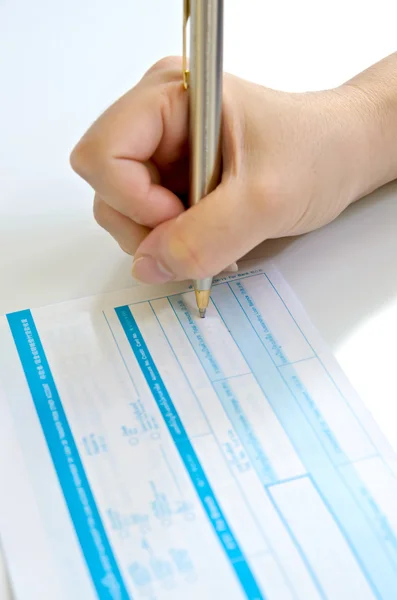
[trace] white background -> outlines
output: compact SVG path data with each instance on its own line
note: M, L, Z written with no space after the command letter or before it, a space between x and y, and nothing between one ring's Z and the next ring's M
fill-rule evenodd
M152 62L165 55L181 53L181 0L71 0L64 2L49 0L0 0L0 313L130 286L130 258L123 256L114 242L94 224L91 214L92 193L70 170L67 157L75 142L99 113L136 82ZM397 322L397 185L392 185L351 208L330 227L298 239L268 243L262 251L273 258L303 303L307 311L392 443L397 449L397 395L394 377ZM328 0L279 0L269 3L259 0L225 0L226 16L225 68L236 74L279 89L295 91L326 88L340 83L397 48L395 28L397 9L394 0ZM0 563L0 599L7 599Z

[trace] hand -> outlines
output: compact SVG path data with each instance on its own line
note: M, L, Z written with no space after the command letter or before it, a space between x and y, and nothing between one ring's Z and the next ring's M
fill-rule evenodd
M220 185L195 207L185 210L181 198L185 197L188 185L187 94L181 85L181 61L170 57L155 64L137 85L103 114L86 133L71 155L72 168L95 189L94 212L97 222L115 238L123 250L134 256L133 273L137 279L149 283L214 276L265 239L304 233L330 222L363 192L360 174L365 167L365 159L358 151L362 138L356 103L352 101L350 89L341 89L317 93L291 94L274 91L229 75L224 80L223 133L223 173Z

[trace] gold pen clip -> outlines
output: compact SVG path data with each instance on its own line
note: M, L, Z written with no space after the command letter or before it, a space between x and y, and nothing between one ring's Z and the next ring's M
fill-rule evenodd
M185 90L188 89L189 83L189 71L187 67L187 26L190 15L190 0L184 0L183 27L183 55L182 59L183 81L183 86Z

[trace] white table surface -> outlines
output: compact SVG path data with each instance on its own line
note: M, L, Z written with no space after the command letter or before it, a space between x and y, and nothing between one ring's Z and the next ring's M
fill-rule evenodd
M130 258L122 255L115 243L95 225L91 216L91 191L72 173L68 165L69 151L88 125L106 106L133 85L151 63L164 55L181 53L181 0L114 0L71 0L67 2L1 0L0 11L0 313L130 286ZM397 449L397 393L395 381L395 337L397 330L397 185L393 184L352 207L330 226L299 239L275 241L264 245L260 252L272 256L392 444ZM226 0L225 68L237 74L283 90L319 89L336 85L396 49L394 0L371 2L335 0L331 2L279 0L271 5L260 0ZM0 599L8 600L9 596L0 552Z

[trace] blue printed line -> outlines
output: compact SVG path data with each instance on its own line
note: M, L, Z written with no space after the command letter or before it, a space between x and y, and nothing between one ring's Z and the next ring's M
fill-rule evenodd
M313 352L316 357L317 357L317 353L297 322L295 318L279 292L271 280L265 272L261 273L267 280L276 293L282 303L294 322L303 337Z
M381 593L372 580L367 568L362 559L359 552L354 544L348 543L349 547L352 553L364 575L371 589L377 600L382 600L389 597ZM310 479L313 486L322 500L327 509L342 533L346 541L348 541L348 533L343 525L338 518L333 507L329 501L326 494L323 493L323 491L312 474L309 474ZM393 589L388 586L387 593L391 592L390 600L395 597Z
M195 435L194 437L200 437L213 434L211 425L206 414L201 405L193 388L189 379L183 369L179 359L174 349L167 336L161 323L160 322L151 302L149 300L149 305L156 320L167 342L169 348L178 364L180 370L184 377L186 383L195 399L197 405L200 411L202 416L206 423L209 431L199 434Z
M238 297L231 283L228 283L228 285L238 301L244 313L247 317L255 330L262 343L266 348L271 356L273 361L278 365L286 364L289 362L287 357L283 351L281 346L271 332L267 324L257 308L253 300L242 283L238 281L237 282L233 282L248 305L250 311L250 315L247 311L242 302ZM279 357L279 361L275 360ZM262 327L258 327L259 324ZM270 346L270 351L268 346Z
M186 327L184 327L185 332L192 344L196 352L199 351L200 355L203 359L201 362L210 380L214 382L225 377L217 361L213 356L208 347L206 341L203 337L200 329L192 317L187 306L180 295L173 299L176 306L173 305L175 312L179 312L183 317Z
M206 357L201 351L201 345L197 343L197 337L191 334L190 320L186 321L186 314L187 308L183 301L176 298L169 301L180 324L193 349L208 377L214 389L247 454L262 484L277 480L277 475L269 459L266 455L247 418L242 407L233 393L228 383L228 379L232 379L234 377L226 378L218 365L217 378L211 378L211 364L207 366ZM186 328L184 325L183 320L185 320ZM217 310L215 303L213 302L216 310Z
M369 442L375 447L373 442L366 429L350 405L334 379L326 368L322 361L297 322L281 295L273 283L265 272L261 273L268 281L274 290L294 322L296 326L307 343L322 366L328 377L351 412L354 418L368 439Z
M274 365L276 366L288 387L317 434L321 443L333 462L337 465L345 463L347 458L322 414L296 375L292 364L277 364L267 346L263 341L255 326L242 305L232 286L228 283L228 288L233 295L236 301L240 307L247 321ZM307 358L311 360L319 360L312 347L304 335L305 340L315 355ZM291 317L293 318L289 310L287 309ZM294 323L298 326L294 319Z
M308 420L333 464L337 466L348 462L348 458L339 443L329 425L309 393L301 382L292 365L285 365L282 369L278 369L280 375Z
M126 361L120 348L118 342L114 333L111 327L108 319L105 312L103 310L102 313L106 322L106 323L114 341L120 357L123 363L129 379L136 393L137 399L139 399L139 393L134 380L131 376L130 372L127 365Z
M394 477L395 477L395 475L390 468L386 463L381 455L377 452L376 452L372 455L370 455L356 459L352 461L347 461L347 462L340 465L339 466L341 467L349 465L354 465L362 463L375 458L379 459L388 470L390 475Z
M372 445L374 444L365 427L352 409L336 382L326 368L322 361L297 322L281 295L267 274L262 270L260 269L256 272L234 277L230 276L223 281L214 282L213 287L217 287L227 285L249 278L261 276L265 277L272 287L292 319L301 334L313 352L315 358L317 358L332 383L348 407L352 412L352 414ZM187 292L174 292L176 293L156 297L156 299L169 299ZM137 302L133 302L134 305L146 303L147 300ZM296 361L288 364L294 364L301 361ZM309 360L314 357L310 357L307 359L302 360Z
M284 367L289 366L293 366L300 363L316 360L319 360L317 355L313 355L305 358L296 360L294 361L290 361L284 364L280 365L278 365L278 368L281 369Z
M389 598L388 591L396 579L396 575L384 561L376 532L369 523L365 524L366 515L359 510L359 506L343 484L340 475L332 468L326 451L313 429L313 425L307 417L281 376L281 370L277 367L252 326L247 330L245 323L249 322L230 285L219 286L213 291L212 301L220 317L233 338L251 369L252 373L268 399L302 461L309 470L313 472L322 490L330 500L338 506L337 511L339 518L338 525L341 521L345 525L342 529L351 548L353 544L362 557L362 562L367 568L363 570L369 583L375 594L379 593L378 585L383 591L385 600ZM221 299L222 313L217 301ZM198 357L201 361L203 356L196 351ZM173 297L171 304L178 305ZM375 536L371 537L368 525ZM383 550L387 552L383 544Z
M395 568L397 568L397 538L390 523L388 518L383 513L379 506L366 486L360 478L352 464L342 466L339 471L352 493L358 505L363 511L369 524L380 541L384 546L391 560L393 561Z
M258 272L246 274L241 276L239 275L234 276L234 278L230 279L228 277L228 281L215 281L212 287L214 287L227 284L229 280L230 282L234 282L253 277L256 277L260 275L266 275L262 270L258 270ZM172 293L162 296L157 296L151 297L150 301L173 298L173 297L182 295L193 291L193 286L191 286L186 290L184 290ZM147 303L149 302L148 298L144 300L136 301L131 302L131 306L134 306Z
M226 322L219 308L214 300L214 296L212 296L211 302L212 302L221 320L239 349L242 355L246 358L246 354L245 354L235 338L230 327ZM170 304L174 311L175 315L179 322L187 338L190 342L198 358L202 365L202 359L196 350L181 321L170 298L168 298ZM279 562L279 558L275 552L273 551L275 559L285 578L286 582L294 597L295 597L295 592L291 586L289 579L285 570ZM254 468L265 490L268 487L267 482L262 480L262 475L255 466L254 462ZM303 551L295 542L295 539L291 536L292 541L296 546L298 553ZM260 387L263 389L260 382L252 370L251 372ZM235 296L227 283L223 285ZM313 570L311 568L307 570L310 576L311 576ZM215 382L211 382L217 394L218 393L215 386ZM262 342L257 335L257 340L260 344ZM266 349L265 350L270 361L271 359ZM272 362L275 369L277 368L273 361ZM317 584L315 580L313 580L315 587ZM236 303L239 305L237 298L235 298ZM306 566L307 559L303 562ZM268 542L269 547L271 547L269 540ZM220 290L220 286L218 286L218 291ZM229 417L230 418L228 411L226 411ZM222 398L218 399L222 402ZM270 497L270 493L266 495ZM261 348L264 348L263 344ZM276 480L274 483L278 483ZM284 522L283 518L281 522ZM260 353L257 354L259 357ZM255 334L257 333L253 330ZM224 408L226 410L225 405ZM245 444L243 444L244 448Z
M90 575L98 596L99 600L132 600L127 590L107 536L75 442L35 324L31 312L26 310L7 315L8 322L18 353L51 457Z
M171 465L166 453L162 445L160 445L160 450L167 468L169 468L168 469L176 487L178 491L181 495L183 497L184 495L182 490L179 484L176 473L175 472Z
M279 558L273 548L271 543L266 534L261 523L251 507L245 491L230 465L228 460L226 461L229 472L240 491L246 503L248 511L262 535L268 548L269 549L252 555L252 558L264 554L271 553L278 567L284 578L286 585L290 591L292 598L296 600L296 593L286 572L284 567L280 562ZM178 363L180 370L184 377L208 425L211 432L190 436L191 439L212 435L221 454L223 455L223 451L216 435L203 409L195 391L192 386L168 337L153 307L151 301L149 304L161 330L167 341L170 350ZM168 302L185 336L199 360L200 360L193 345L181 323L177 313L169 297ZM225 406L223 407L230 420L228 412ZM239 438L245 449L245 446L239 435ZM218 383L227 379L218 380ZM214 383L212 383L215 393ZM251 374L250 372L243 375Z
M290 590L294 598L296 597L295 591L291 585L289 578L283 565L279 561L279 557L273 550L272 552L278 566L283 574L288 587ZM237 342L232 333L230 327L226 322L212 296L211 300L221 320L244 357L246 356ZM169 297L169 302L187 338L190 342L198 358L202 365L202 359L194 347L176 311L173 303ZM266 490L268 482L262 478L262 474L256 465L256 461L254 461L253 465L259 479ZM220 397L216 388L215 382L211 382L222 404L222 398ZM251 373L256 380L259 386L261 386L254 373L251 370ZM233 425L234 423L224 405L224 408L230 419ZM224 286L232 292L227 283L225 283ZM269 540L266 541L271 549L271 544ZM243 443L245 450L247 446ZM309 569L309 575L311 575L311 570ZM295 543L294 539L292 538L293 543ZM299 553L299 549L297 546L297 550ZM242 441L240 436L239 434L240 441ZM314 585L317 585L314 580ZM279 482L274 481L275 484ZM273 362L274 367L276 367ZM259 337L258 340L260 342Z
M240 373L237 375L226 376L228 377L217 378L214 382L210 382L213 383L221 383L225 381L230 381L228 380L236 379L247 376L247 375L251 375L251 373L249 370L248 372Z
M303 474L288 478L278 480L278 481L270 483L264 487L269 488L292 482L303 479L307 479L308 475L306 472L305 474Z
M128 306L124 306L115 309L117 315L143 374L165 422L196 491L201 504L246 596L250 600L266 600L258 585L243 553L225 517L198 458L189 439L179 416L168 392L153 360L137 324Z
M382 544L367 521L366 516L343 480L337 468L331 461L312 426L291 393L286 383L280 376L280 371L263 348L253 329L249 330L246 326L247 317L242 313L239 303L227 285L213 291L212 299L217 305L229 331L244 357L283 427L302 462L333 510L335 520L344 534L346 541L356 556L360 555L360 564L370 586L377 598L384 600L394 600L394 591L397 587L397 573L389 558L384 544Z
M288 533L290 537L293 541L299 555L311 577L314 584L322 600L328 600L315 572L299 542L291 528L288 522L285 518L282 512L279 508L272 495L270 490L266 490L269 499L274 509L278 515L280 519Z
M244 440L239 436L250 460L254 467L260 479L261 483L265 485L270 482L277 482L277 475L269 459L263 450L260 442L250 422L247 418L238 398L234 393L227 380L220 382L213 382L213 386L224 409L231 405L234 412L233 419L230 419L237 432L244 431Z

